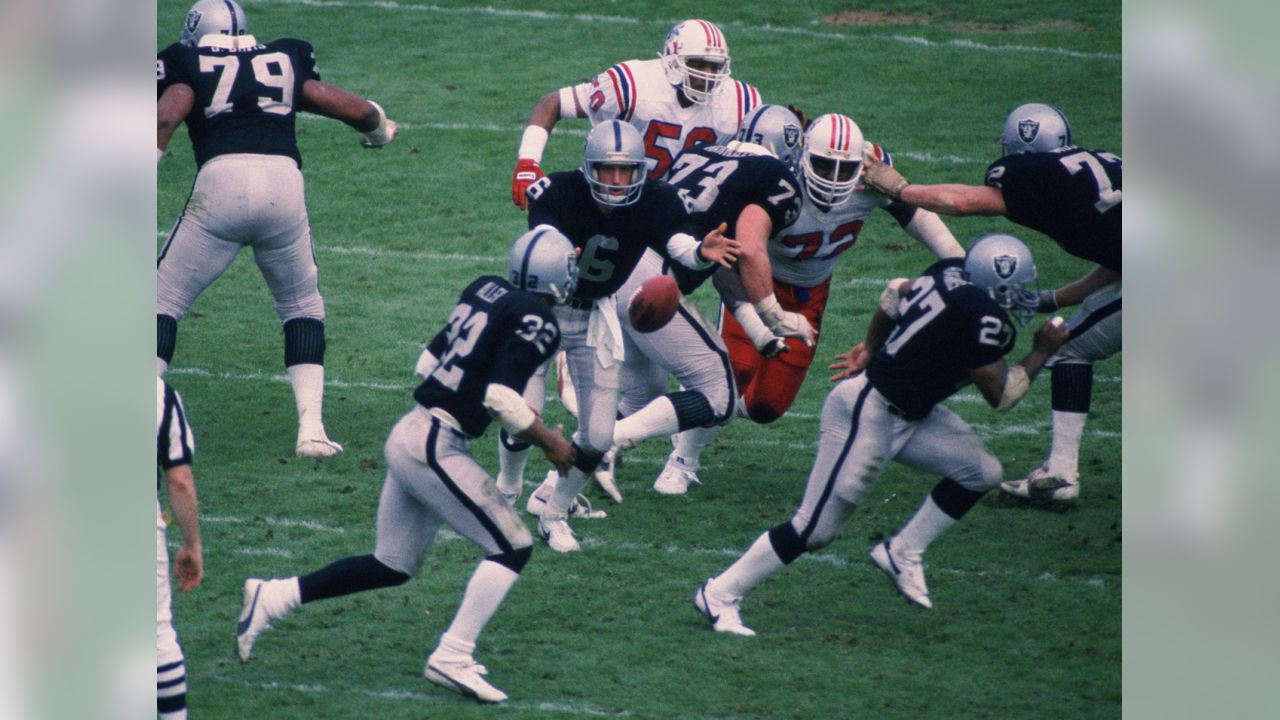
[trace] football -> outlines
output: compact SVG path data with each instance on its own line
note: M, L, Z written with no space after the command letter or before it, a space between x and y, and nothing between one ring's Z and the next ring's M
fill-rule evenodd
M682 296L674 279L666 275L649 278L630 297L628 309L628 318L633 328L640 333L647 333L655 331L665 326L675 314L679 302Z

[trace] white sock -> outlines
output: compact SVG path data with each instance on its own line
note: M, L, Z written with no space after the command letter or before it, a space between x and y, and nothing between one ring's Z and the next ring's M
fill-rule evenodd
M465 646L469 645L472 649L479 635L503 601L507 593L519 578L519 574L507 567L491 560L483 560L478 565L467 585L460 605L450 626L442 638L443 647L447 638Z
M946 513L935 503L930 494L909 521L892 540L891 545L894 551L908 560L919 561L931 542L957 522L957 520Z
M664 435L669 435L680 431L675 407L667 396L661 396L634 413L615 423L613 441L614 446L629 446L649 438Z
M475 647L475 643L462 640L452 636L447 632L442 635L438 644L429 657L429 661L436 660L446 662L453 662L474 661L473 654Z
M500 467L497 482L499 489L506 491L513 489L517 493L521 490L523 482L523 476L526 463L533 448L516 451L508 450L500 441L498 450L499 462Z
M300 434L315 434L324 435L322 412L324 384L324 366L311 363L291 365L287 369L293 389L298 413Z
M1084 428L1087 418L1087 413L1080 413L1060 411L1053 411L1053 428L1051 449L1047 465L1050 472L1073 480L1078 475L1078 455Z
M299 577L267 580L264 584L260 599L263 608L271 619L284 617L289 612L301 604Z
M156 359L157 372L157 376L163 376L168 366L168 362L158 357Z
M547 502L548 510L553 514L566 514L589 477L574 465L567 475L560 475L555 484L555 488Z
M773 548L767 531L758 537L742 556L719 575L708 582L707 591L713 594L731 599L741 598L768 577L785 567Z
M678 434L674 450L669 460L696 471L700 466L700 457L702 453L720 431L723 426L716 425L708 427L693 428Z

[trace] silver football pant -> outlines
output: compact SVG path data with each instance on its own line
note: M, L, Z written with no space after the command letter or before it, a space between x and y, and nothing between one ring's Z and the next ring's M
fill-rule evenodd
M1122 350L1122 314L1121 310L1122 284L1118 281L1098 289L1085 298L1079 311L1067 322L1071 337L1045 365L1049 368L1058 363L1091 363L1111 357Z

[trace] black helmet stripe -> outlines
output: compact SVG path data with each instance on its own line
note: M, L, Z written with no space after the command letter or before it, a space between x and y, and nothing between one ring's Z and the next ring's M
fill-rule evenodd
M527 289L528 275L528 270L534 248L537 242L542 236L546 234L547 229L542 229L535 234L530 240L526 248L524 256L522 260L519 282L520 289Z
M240 30L238 26L238 19L235 4L228 0L224 0L224 3L227 7L231 20L231 35L236 36L240 34Z

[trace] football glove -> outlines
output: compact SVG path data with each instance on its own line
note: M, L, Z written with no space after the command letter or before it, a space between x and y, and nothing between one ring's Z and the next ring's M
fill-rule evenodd
M863 184L895 200L899 200L902 190L910 184L897 170L879 160L870 150L864 153L863 172Z
M529 158L520 158L517 163L513 176L512 197L514 204L523 210L527 209L527 199L526 192L530 185L545 176L537 161Z
M783 337L792 337L800 339L806 346L814 347L817 333L807 319L799 313L783 310L774 295L770 296L756 303L755 308L761 319L773 334Z
M397 123L387 118L386 114L382 107L375 102L369 101L378 112L380 119L378 127L371 131L360 135L360 145L367 149L377 149L393 141L397 132Z

